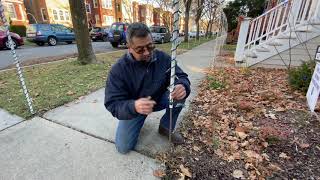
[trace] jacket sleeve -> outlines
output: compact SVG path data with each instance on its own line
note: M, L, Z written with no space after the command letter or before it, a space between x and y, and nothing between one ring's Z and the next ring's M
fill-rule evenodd
M186 92L186 96L187 98L190 94L191 90L190 86L191 84L188 78L188 76L177 64L175 70L176 76L177 78L175 80L175 85L180 84L184 85ZM166 59L168 64L169 64L168 66L170 69L171 65L171 56L170 56L166 54L165 53L165 57ZM170 76L170 73L169 74Z
M183 71L177 64L176 67L176 75L177 77L175 81L175 85L180 84L184 85L186 92L186 97L188 97L189 96L191 91L190 84L191 84L188 78L188 75L184 72Z
M113 116L120 120L129 120L134 118L139 115L138 114L135 110L134 104L135 100L131 99L130 99L128 91L119 73L115 73L116 71L116 67L113 67L108 76L106 84L105 93L105 102L104 104L107 110L110 111Z

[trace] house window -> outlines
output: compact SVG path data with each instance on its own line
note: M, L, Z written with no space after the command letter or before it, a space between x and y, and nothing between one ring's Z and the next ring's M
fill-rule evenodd
M65 20L69 21L70 20L70 16L68 11L65 11Z
M64 14L62 10L59 10L59 12L60 20L64 20Z
M52 11L54 18L54 20L59 20L59 19L58 15L57 10L53 9Z
M104 24L109 25L111 25L113 22L113 16L105 16L104 14Z
M102 8L108 9L112 9L112 0L102 0Z
M47 21L48 19L46 11L46 9L42 8L41 9L41 13L43 21Z
M100 23L100 16L99 15L95 15L95 18L96 24Z
M85 5L86 11L87 13L91 13L91 9L90 4L86 3Z
M16 19L17 17L17 16L14 5L15 4L9 3L7 5L7 10L10 18L12 19Z
M97 8L98 6L98 0L93 0L94 8Z

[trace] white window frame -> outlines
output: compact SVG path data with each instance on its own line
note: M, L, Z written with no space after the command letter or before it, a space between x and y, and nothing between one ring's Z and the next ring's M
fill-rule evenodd
M98 0L93 0L93 4L94 8L97 8L99 4L98 5Z
M59 8L58 15L60 20L62 21L66 20L65 19L64 11L60 9ZM62 16L63 18L64 19L61 18ZM62 11L62 15L61 13Z
M17 20L18 16L17 18L17 14L15 9L15 5L12 3L6 3L7 12L9 10L9 6L12 6L13 8L13 12L15 16L16 17L12 17L8 16L13 20ZM10 15L10 14L9 13L9 15Z
M43 10L47 10L45 8L41 8L40 10L41 12L42 20L44 21L48 21L48 15L46 15L47 19L44 19L44 17Z
M65 20L68 21L70 21L70 15L69 11L64 11ZM68 20L67 18L68 16ZM67 14L68 14L68 15L67 16Z
M109 26L110 24L111 26L114 21L114 17L112 16L103 15L103 24Z
M87 13L90 13L91 15L91 4L89 3L85 3L86 14ZM89 12L87 10L87 5L89 8Z
M57 9L52 9L53 19L57 21L61 20L59 18L59 14ZM54 11L56 12L57 18L56 20L55 16Z
M97 25L100 21L100 17L97 13L95 16L95 21Z
M112 9L112 0L102 0L102 8L107 9Z

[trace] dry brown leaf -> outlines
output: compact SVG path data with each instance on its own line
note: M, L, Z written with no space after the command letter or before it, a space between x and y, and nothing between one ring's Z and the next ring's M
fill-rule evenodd
M260 155L254 151L252 150L248 150L244 151L245 155L249 158L253 158L257 160L262 161L262 159L261 155Z
M274 110L277 112L282 112L286 111L286 109L281 107L279 107Z
M69 96L71 96L75 94L76 93L72 91L68 91L66 94Z
M289 155L288 157L287 154L282 152L283 153L280 153L279 157L285 159L290 159Z
M201 149L197 146L193 146L193 150L197 151L198 153L200 150Z
M192 175L189 170L188 168L185 168L182 164L179 166L182 173L184 175L191 178L192 176Z
M154 169L153 174L156 178L157 177L161 178L165 176L167 174L163 171L165 170L159 169L155 170Z
M248 137L248 135L243 132L236 132L237 136L240 137L241 140L247 139L245 138Z
M268 142L262 142L263 147L267 148L268 146Z
M273 164L269 164L269 168L274 171L284 171L277 165Z
M310 145L311 144L303 143L299 143L298 145L302 148L304 149L309 147Z
M234 170L232 176L235 178L239 178L237 179L242 178L240 179L244 178L243 172L240 170Z

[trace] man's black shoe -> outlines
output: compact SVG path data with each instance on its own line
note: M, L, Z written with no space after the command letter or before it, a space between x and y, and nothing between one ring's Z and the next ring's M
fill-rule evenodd
M179 145L184 143L184 139L182 135L181 134L177 132L173 132L171 135L171 140L173 144L178 145ZM159 127L158 131L160 135L167 136L165 137L169 138L169 130L163 127L159 126Z

